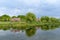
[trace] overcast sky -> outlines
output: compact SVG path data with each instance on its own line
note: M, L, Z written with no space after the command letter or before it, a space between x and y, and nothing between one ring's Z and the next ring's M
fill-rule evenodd
M22 15L23 14L24 15L28 12L32 12L36 14L37 17L44 16L51 16L60 17L60 0L0 0L0 15L7 14L11 16L16 15Z

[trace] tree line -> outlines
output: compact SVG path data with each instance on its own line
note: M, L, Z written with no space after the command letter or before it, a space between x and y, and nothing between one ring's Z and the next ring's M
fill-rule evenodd
M6 30L11 28L19 30L22 29L32 28L33 26L33 28L37 27L41 27L40 28L45 30L52 29L56 28L60 26L60 18L51 17L47 16L43 16L39 18L37 18L35 14L31 12L27 12L29 13L26 13L26 15L22 15L14 16L11 17L11 16L5 14L1 16L0 17L0 29L2 29ZM10 22L11 20L11 18L20 18L21 21L19 22Z
M22 20L20 21L29 22L45 22L43 23L48 22L56 22L54 23L59 22L60 22L60 19L59 18L49 17L47 16L43 16L39 18L37 18L35 14L31 12L29 12L25 15L23 15L13 16L11 18L11 16L5 14L1 16L0 15L0 19L1 23L3 21L10 21L11 19L12 18L20 18Z

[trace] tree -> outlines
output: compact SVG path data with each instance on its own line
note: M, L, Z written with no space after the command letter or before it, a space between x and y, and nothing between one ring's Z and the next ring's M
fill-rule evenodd
M30 12L29 11L26 15L26 20L30 22L36 21L36 18L35 14L34 14Z
M10 21L10 16L5 14L0 17L1 19L1 21Z
M1 20L1 15L0 17L0 22Z
M25 21L26 19L27 18L23 15L19 15L16 17L21 19L21 21Z
M52 17L50 19L51 22L55 22L55 23L60 21L56 18Z
M48 22L49 21L49 17L47 16L43 16L40 18L41 22L45 21L43 22Z
M18 18L16 16L12 16L12 18Z

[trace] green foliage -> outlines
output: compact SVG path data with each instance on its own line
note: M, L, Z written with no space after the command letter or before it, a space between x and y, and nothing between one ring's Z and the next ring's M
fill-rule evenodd
M22 30L30 27L34 27L34 28L38 26L38 27L42 27L40 28L45 30L54 29L60 26L60 19L58 18L51 17L45 16L43 16L39 19L37 19L34 13L29 12L25 15L21 15L15 16L10 17L10 16L5 14L5 15L0 16L0 29L2 29L6 30L11 28L20 30L21 29ZM22 20L19 22L11 22L10 19L12 18L20 18ZM36 20L40 20L41 21L36 21ZM14 20L13 19L13 21L14 21ZM30 30L29 29L29 31L30 31Z
M26 15L26 20L27 22L31 22L36 21L36 17L35 14L34 14L30 12L29 11Z
M10 21L10 16L5 14L6 15L2 15L0 18L0 21Z
M36 31L36 29L34 28L29 28L27 29L26 30L26 35L30 37L34 35L35 35Z
M18 18L16 16L12 16L12 18Z
M22 15L19 15L16 17L21 19L21 21L26 21L26 16Z
M47 16L43 16L39 19L43 22L48 22L49 21L49 17Z

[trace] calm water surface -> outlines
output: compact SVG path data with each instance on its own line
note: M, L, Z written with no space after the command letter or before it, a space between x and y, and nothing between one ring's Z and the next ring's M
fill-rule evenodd
M21 32L23 31L17 32L12 32L8 30L6 31L0 30L0 40L60 40L60 28L56 28L58 29L50 30L45 31L40 29L36 30L35 34L32 36L27 36L26 31L25 31Z

